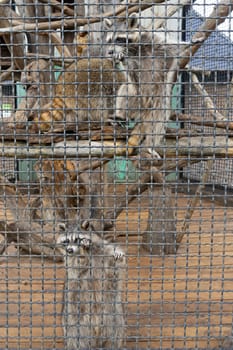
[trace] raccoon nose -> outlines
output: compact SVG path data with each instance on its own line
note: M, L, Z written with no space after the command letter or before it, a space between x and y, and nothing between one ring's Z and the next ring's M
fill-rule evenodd
M113 56L114 51L113 50L109 50L108 53L109 56Z
M66 250L68 254L73 254L74 251L73 248L69 247L68 246Z

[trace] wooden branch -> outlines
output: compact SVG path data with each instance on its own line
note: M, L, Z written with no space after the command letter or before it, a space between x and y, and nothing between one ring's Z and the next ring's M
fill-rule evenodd
M164 18L155 18L157 19L153 22L153 26L152 29L154 30L158 29L163 26L166 20L175 14L178 10L184 6L191 4L192 4L192 0L181 0L183 1L179 1L179 2L176 6L175 4L169 5L169 2L166 6L166 16L165 14ZM135 12L137 12L136 10Z
M125 141L129 133L126 129L119 126L114 126L107 125L102 127L91 125L91 130L84 125L80 125L75 133L76 125L71 126L69 123L64 136L64 131L63 127L57 128L52 132L47 132L43 134L39 134L36 129L34 132L29 126L28 131L25 126L17 122L18 118L13 116L6 119L7 123L2 124L0 128L0 137L2 137L2 142L11 141L17 142L20 141L24 141L31 145L38 145L38 140L41 145L50 145L66 139L66 141L76 140L78 135L78 140L87 140L96 141L107 140L111 141L115 139ZM196 117L192 115L178 114L172 114L171 119L172 120L194 124L205 126L203 125L209 126L209 130L195 129L166 128L166 139L174 139L186 137L212 136L214 132L214 136L224 136L233 137L233 131L231 128L233 123L229 122L219 122L207 121L200 117ZM29 109L29 102L30 96L27 96L27 104L25 109ZM27 121L25 112L25 121ZM219 128L217 124L221 124ZM23 109L23 106L19 109Z
M214 155L216 157L223 158L227 157L232 158L233 156L233 140L226 137L228 136L218 137L213 136L205 137L202 136L193 138L186 137L180 139L175 142L171 142L167 139L166 146L159 148L158 146L157 150L161 152L164 151L164 147L166 147L166 157L174 157L176 152L180 158L180 156L194 157L198 157L200 160L206 157L210 157Z
M11 117L7 119L8 124L7 125L16 131L17 129L24 128L25 132L25 137L29 131L27 123L31 113L38 110L40 106L40 104L43 105L47 103L49 99L49 91L51 94L51 90L53 86L50 80L51 79L50 75L45 72L49 70L49 61L39 60L30 62L24 69L21 74L21 81L22 85L26 85L27 89L26 96L23 97L15 113L12 113ZM2 124L1 128L4 134L4 124ZM41 96L40 101L38 98L39 94ZM27 133L26 132L26 126L27 128Z
M2 254L9 244L13 242L17 243L22 249L33 254L44 254L50 258L59 261L63 260L60 254L60 252L54 245L54 234L53 236L54 229L52 225L41 225L38 223L32 221L30 217L29 212L26 208L27 205L19 190L17 190L15 186L9 183L2 177L0 177L0 197L5 210L6 220L0 220L0 233L6 238L0 245L0 252ZM11 219L7 219L9 215Z
M96 210L95 215L88 220L84 220L83 224L83 228L87 228L87 225L91 224L95 231L102 233L106 236L110 238L112 236L112 232L110 231L113 227L117 218L125 208L125 198L118 198L118 203L117 208L111 209L107 211L102 212L102 210ZM136 184L129 185L127 189L127 204L131 203L134 199L148 189L148 188L153 182L158 183L162 183L162 176L160 172L159 173L154 166L153 170L142 175ZM95 194L96 197L100 195Z
M42 226L33 222L27 222L23 223L18 221L12 222L7 222L4 220L0 220L0 231L5 237L6 235L6 240L0 244L0 254L3 254L8 245L14 242L18 248L28 254L33 255L41 255L45 257L54 261L59 262L63 260L60 250L55 246L55 239L51 233L53 229L52 225L48 225Z
M148 189L148 188L153 182L157 184L159 183L163 183L163 177L161 173L154 166L152 169L141 176L138 180L137 184L133 184L129 186L128 185L127 194L128 204L132 202L136 197L140 195ZM121 198L123 199L119 199L117 203L117 207L106 212L104 216L104 220L111 222L112 220L113 224L117 218L125 208L125 198ZM106 228L104 229L108 228L110 227L104 227Z
M10 67L2 72L0 76L0 82L2 82L6 80L9 80L9 78L13 73L15 69L15 66L13 62Z
M162 173L165 175L167 175L174 171L178 172L177 171L184 168L184 167L189 166L196 163L200 162L200 158L190 159L187 157L182 158L180 157L181 158L172 159L168 159L164 162L163 160L162 163L163 164L157 165L157 169Z
M4 30L11 25L11 19L18 18L18 15L9 7L11 6L3 5L0 8L1 27L2 33L1 33L10 53L12 58L14 59L14 66L16 66L21 71L24 67L24 55L25 37L23 33L11 33L11 31Z
M60 158L66 156L75 158L80 157L99 157L108 156L121 155L125 154L126 150L125 144L121 142L115 142L105 141L101 142L93 141L92 142L88 141L73 141L67 142L65 141L59 142L51 148L51 145L47 146L30 146L30 149L27 144L18 142L16 147L15 143L11 143L5 142L0 144L1 149L4 150L4 156L9 157L16 157L17 159L32 158L47 157Z
M233 130L233 122L229 120L223 120L221 121L217 120L215 121L207 120L200 116L196 116L185 114L177 114L173 113L170 118L172 120L181 122L185 122L198 125L214 127L215 128L217 127L223 129L229 130Z
M65 15L73 17L74 16L74 12L70 7L65 5L61 5L61 3L55 0L50 0L48 5L48 2L47 0L40 0L40 3L45 3L43 4L51 6L57 9L62 11Z
M80 19L74 18L76 19L64 19L57 21L55 21L48 23L48 21L34 24L35 23L26 23L24 22L20 25L13 26L4 28L0 28L0 36L1 36L7 33L18 33L22 32L35 31L39 33L39 34L43 34L43 30L45 32L58 29L62 27L66 29L70 29L76 26L83 26L87 24L97 23L101 21L106 17L117 16L121 15L124 16L131 14L131 13L141 11L149 8L156 4L165 2L165 0L141 1L140 6L134 4L139 2L137 1L130 3L126 5L121 5L113 11L105 13L99 16L91 17Z
M207 166L204 171L203 174L201 181L196 190L194 197L191 198L188 203L186 212L181 229L181 230L177 236L177 243L181 242L185 234L187 234L189 229L190 223L190 221L197 205L198 201L200 198L201 193L205 186L207 181L210 174L210 172L213 167L213 161L212 159L207 161Z
M166 131L166 139L171 139L169 138L175 139L173 138L192 137L198 137L202 135L203 137L212 136L214 132L215 137L216 136L224 136L233 137L233 131L225 130L216 127L211 126L207 129L209 130L196 129L192 129L190 130L189 128L183 129L167 128ZM214 131L213 129L214 127Z
M231 0L222 0L215 5L211 13L198 30L193 36L191 40L192 46L184 50L180 57L179 64L179 68L182 69L186 66L190 59L197 51L204 42L206 41L213 31L215 31L220 24L223 23L233 10L233 4Z
M64 44L61 39L59 35L55 32L50 32L49 35L50 38L52 43L55 44L56 47L61 56L65 58L72 58L71 52L70 51L67 45Z
M214 118L215 120L220 121L227 121L227 120L217 109L213 102L208 93L200 83L198 79L196 74L192 73L191 75L194 86L198 92L203 98L203 100L208 111Z
M191 40L191 44L181 52L179 56L178 63L175 59L172 65L168 74L167 80L168 86L173 86L174 82L176 82L179 70L184 69L189 62L191 58L208 38L212 32L216 30L217 26L224 22L229 15L233 9L233 4L231 0L222 0L214 7L211 13L208 17L193 36Z
M64 141L51 145L46 146L42 145L29 145L24 142L2 142L0 143L0 147L2 150L2 154L6 157L13 157L19 159L33 159L42 157L49 158L63 158L65 155L67 158L88 157L105 157L109 158L115 156L119 156L128 154L127 149L127 144L119 141L105 141L101 142L85 140L81 141ZM226 139L227 135L225 136L210 136L208 137L198 136L194 138L184 137L177 140L172 139L168 139L161 145L156 148L157 151L162 154L166 153L166 158L189 157L208 157L214 155L217 157L233 157L233 141L230 137Z
M54 64L61 66L62 65L68 66L75 62L75 59L72 57L54 57L50 55L40 54L31 53L27 53L26 55L27 59L34 60L42 59L47 60L54 62Z

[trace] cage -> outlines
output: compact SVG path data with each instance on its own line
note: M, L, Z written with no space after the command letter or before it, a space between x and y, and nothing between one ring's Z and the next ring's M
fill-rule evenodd
M157 1L71 1L29 2L16 0L0 3L0 34L1 66L0 81L1 129L0 196L0 349L64 349L68 350L109 349L233 349L232 310L233 301L232 266L233 245L232 234L232 129L232 2L203 0Z

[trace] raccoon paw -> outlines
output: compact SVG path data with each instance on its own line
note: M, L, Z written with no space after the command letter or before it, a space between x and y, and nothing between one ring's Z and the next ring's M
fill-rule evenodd
M117 66L122 67L123 67L122 62L123 62L125 57L124 55L125 54L121 52L119 53L115 53L113 57L114 62L117 68L119 67Z
M85 248L89 248L91 244L91 240L87 238L81 238L80 236L79 241L80 246L84 247Z
M74 233L73 236L73 242L80 246L85 248L89 248L91 245L92 240L88 237L87 236L84 232L84 234L82 233Z
M123 251L118 248L114 251L114 258L115 260L119 260L122 261L124 259L125 255Z
M109 123L114 127L116 126L120 126L125 128L126 127L125 123L126 125L126 119L122 116L113 116L109 118L108 117L107 122Z
M154 149L153 148L149 148L147 149L149 154L150 154L154 157L156 157L159 161L161 158L161 157L159 153Z

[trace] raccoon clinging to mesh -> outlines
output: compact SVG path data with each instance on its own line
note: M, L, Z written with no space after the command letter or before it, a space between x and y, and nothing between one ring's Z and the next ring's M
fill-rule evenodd
M99 237L91 227L86 230L75 227L66 230L64 224L59 224L62 233L58 239L58 245L62 245L64 249L64 257L67 273L64 291L64 303L62 320L66 345L66 350L73 350L122 349L124 343L125 333L125 325L122 298L122 287L126 263L123 251L119 248Z
M135 93L131 95L129 103L129 110L124 109L116 111L118 119L135 119L138 123L132 133L129 143L137 145L139 139L145 138L144 144L150 150L159 145L165 133L165 127L170 115L170 103L171 87L166 85L167 75L172 64L178 55L178 49L180 45L167 37L166 33L153 33L140 25L136 14L132 14L127 18L117 18L112 21L109 19L105 19L106 39L106 56L114 60L120 61L119 70L125 69L125 75L134 87ZM128 84L122 84L120 92L127 100ZM136 141L132 140L135 136Z

